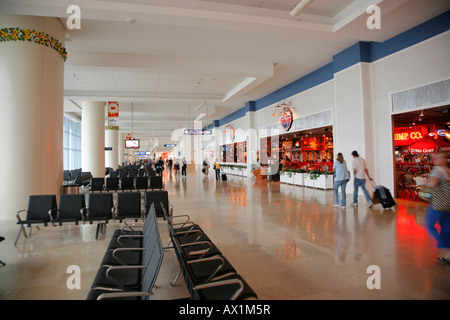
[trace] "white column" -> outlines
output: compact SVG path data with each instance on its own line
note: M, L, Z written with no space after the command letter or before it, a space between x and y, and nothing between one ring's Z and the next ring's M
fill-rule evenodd
M119 133L118 128L116 129L106 128L105 131L105 167L109 167L114 169L114 170L118 168L119 160Z
M118 144L118 164L121 165L125 162L126 158L125 157L126 148L125 150L125 142L126 134L124 133L119 133Z
M255 113L256 112L250 111L245 115L246 131L246 137L247 167L247 177L250 178L252 177L252 168L256 165L257 161L256 157L257 147L257 135L254 123Z
M2 152L0 163L4 183L0 187L0 219L15 220L15 212L27 208L28 196L36 194L60 194L63 178L63 112L64 60L62 56L52 48L32 42L19 40L0 42L0 97L1 103L0 148ZM57 39L64 47L65 31L58 19L41 17L6 15L0 14L0 28L18 28L38 31L41 34L47 34Z
M347 184L346 193L353 194L353 171L351 170L353 159L350 153L354 150L358 151L361 157L366 159L367 164L370 175L375 178L373 153L372 114L371 73L370 64L360 63L334 74L335 90L335 98L336 108L335 112L334 141L334 159L338 152L342 153L349 169L351 173L351 182ZM367 179L366 187L368 190L372 188Z
M106 102L90 101L86 101L82 103L82 172L90 172L95 177L105 177L105 108Z

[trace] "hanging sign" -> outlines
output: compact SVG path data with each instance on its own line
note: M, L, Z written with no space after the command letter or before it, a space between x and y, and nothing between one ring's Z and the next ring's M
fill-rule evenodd
M108 104L108 126L111 127L118 127L119 125L119 103L115 101L109 101Z
M281 114L280 123L283 128L286 132L291 128L293 121L293 116L292 111L288 108L284 108Z
M211 135L212 133L212 131L210 130L203 130L189 129L185 129L184 131L184 135Z

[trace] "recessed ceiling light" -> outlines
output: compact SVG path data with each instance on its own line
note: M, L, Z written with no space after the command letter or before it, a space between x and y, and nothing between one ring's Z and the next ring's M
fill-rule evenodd
M128 18L125 20L131 24L135 23L137 20L134 18L130 18L132 17Z

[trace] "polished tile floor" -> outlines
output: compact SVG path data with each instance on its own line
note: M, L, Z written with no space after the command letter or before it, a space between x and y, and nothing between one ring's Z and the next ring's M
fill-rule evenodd
M450 299L450 267L437 262L438 252L434 242L424 228L426 203L399 200L395 210L383 210L380 205L368 208L362 197L358 208L336 209L332 207L333 192L293 186L278 183L254 182L246 178L228 175L228 182L216 181L211 171L208 177L190 170L186 178L165 174L165 185L175 214L187 214L204 229L209 236L262 300L333 300L340 299L385 300L404 299L411 300ZM31 238L26 239L22 236L15 247L13 242L18 229L15 223L15 213L11 213L11 219L0 221L0 234L7 239L0 243L0 259L6 262L6 266L0 268L0 299L17 300L80 300L85 299L111 235L120 224L108 224L105 235L95 241L95 225L50 227L33 230ZM163 300L187 297L187 291L181 277L175 287L168 286L179 270L173 252L169 250L165 254L153 299ZM71 275L67 271L71 265L79 266L81 273L81 289L68 289L67 281ZM159 223L164 245L167 240L167 224L162 219ZM369 289L367 284L379 283L379 289ZM371 271L370 266L378 266L376 272Z

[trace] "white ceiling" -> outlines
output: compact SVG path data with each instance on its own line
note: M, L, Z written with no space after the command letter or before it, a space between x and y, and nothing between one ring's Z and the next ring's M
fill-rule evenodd
M66 46L69 57L65 64L65 112L79 118L82 112L77 106L84 100L118 101L120 106L120 132L132 132L131 104L133 106L133 133L136 138L170 137L175 128L193 127L193 121L202 113L207 114L202 119L204 126L224 117L243 107L247 101L257 100L332 61L332 56L359 41L384 41L450 9L450 0L315 0L304 9L300 15L293 17L289 13L301 0L113 0L105 1L83 0L0 0L0 12L6 13L58 17L66 27L68 5L77 4L81 10L81 30L67 30ZM382 30L370 30L366 28L367 8L373 4L381 6ZM193 111L202 101L206 101L198 110Z

